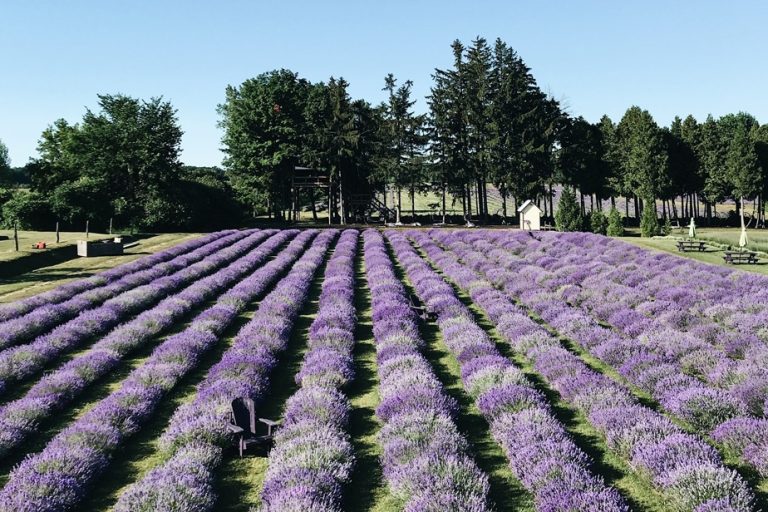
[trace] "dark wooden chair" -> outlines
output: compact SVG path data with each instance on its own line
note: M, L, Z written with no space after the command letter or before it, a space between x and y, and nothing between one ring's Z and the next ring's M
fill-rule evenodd
M428 312L426 307L421 301L417 295L413 294L409 294L409 301L411 309L423 320L428 321L432 319L432 315Z
M237 437L238 450L241 458L249 445L255 445L259 447L268 448L271 444L273 440L274 430L281 422L259 417L258 421L266 425L266 434L261 434L257 432L257 421L254 401L249 398L241 398L231 401L230 422L228 426L228 431Z

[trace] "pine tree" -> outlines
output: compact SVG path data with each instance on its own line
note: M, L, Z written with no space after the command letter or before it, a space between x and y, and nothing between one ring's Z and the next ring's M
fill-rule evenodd
M608 218L608 223L606 235L610 236L623 236L624 232L624 229L621 216L618 210L614 207L612 207L609 213Z
M641 232L641 236L646 237L652 237L660 234L660 228L653 198L646 197L644 201L644 207L642 213L640 225Z
M583 229L584 221L581 211L581 209L576 200L575 194L572 189L566 187L562 192L557 211L555 214L555 221L558 231L580 231Z

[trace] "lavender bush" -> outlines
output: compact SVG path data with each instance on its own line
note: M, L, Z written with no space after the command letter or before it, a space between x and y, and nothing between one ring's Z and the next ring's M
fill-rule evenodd
M509 361L500 354L486 332L475 323L469 310L457 297L450 284L444 280L420 257L402 234L388 230L387 236L416 290L429 309L435 313L446 344L459 361L465 387L490 425L493 436L504 449L513 472L535 497L537 510L572 510L576 504L586 510L625 511L629 509L616 490L608 487L601 478L589 471L589 457L576 446L561 424L553 417L547 400ZM444 256L435 245L427 242L421 232L408 232L421 246L439 269L460 287L467 290L480 308L497 318L509 314L522 315L518 308L473 271Z
M95 478L105 470L113 453L125 439L140 429L162 398L181 378L195 367L203 354L215 344L224 329L229 326L246 305L266 289L282 272L293 264L305 245L317 233L304 231L283 253L240 282L217 300L215 304L198 315L185 330L166 339L143 364L131 373L120 388L101 401L61 432L40 452L27 458L12 472L8 483L0 493L0 508L11 511L24 510L72 510L83 497ZM285 283L270 294L279 307L267 310L273 317L288 300L300 301L302 297L292 297L291 292L302 285L291 281L290 273ZM318 238L313 246L316 250L308 252L306 259L295 264L292 272L305 269L311 260L318 265L333 233L327 232ZM208 450L188 450L183 453L189 460L208 461L217 454ZM260 311L270 302L265 299L260 305Z
M290 271L262 301L253 317L238 333L232 345L208 374L199 387L194 399L177 409L161 439L161 446L167 461L153 469L141 480L130 486L120 497L115 507L115 511L156 510L202 511L212 509L215 502L213 487L213 471L219 464L223 448L231 444L231 437L227 430L227 415L232 399L243 396L253 398L257 403L263 400L269 388L269 376L276 365L278 356L286 348L293 324L306 300L313 275L322 262L328 247L337 234L335 230L326 230L318 236L309 250L292 266ZM308 465L333 457L333 453L319 449L334 440L320 433L301 444L300 439L292 446L297 449L312 447L319 448L312 460L313 453L305 451L302 461ZM179 472L194 475L195 484L210 491L203 494L191 494L175 483L174 475ZM298 251L287 257L276 259L262 269L275 275L298 257ZM254 285L248 285L242 290L248 294L237 302L244 303L251 294L247 291ZM301 477L294 472L290 478Z

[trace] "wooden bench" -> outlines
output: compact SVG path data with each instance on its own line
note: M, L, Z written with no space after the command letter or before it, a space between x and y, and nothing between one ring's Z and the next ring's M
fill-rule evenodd
M745 251L725 251L724 255L724 259L725 263L736 264L754 264L758 263L758 259L755 252Z
M683 252L697 250L701 252L705 251L705 242L701 241L679 240L677 244L678 251Z
M556 230L556 227L549 224L550 223L546 223L541 226L540 225L540 230L543 231L551 231Z

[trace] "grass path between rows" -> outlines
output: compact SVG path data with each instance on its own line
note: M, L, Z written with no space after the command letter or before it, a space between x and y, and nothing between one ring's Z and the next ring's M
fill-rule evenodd
M139 241L139 245L133 248L127 249L123 256L108 256L84 258L79 257L54 265L41 268L12 277L0 279L0 303L18 300L47 291L60 285L71 281L88 277L94 274L163 250L200 236L200 234L173 233L159 235Z
M107 375L86 388L83 393L79 396L62 411L58 411L50 418L43 421L41 431L24 442L17 448L11 451L0 463L0 485L4 485L8 478L10 470L23 459L26 454L36 453L42 450L49 441L72 422L82 416L103 399L121 387L123 382L131 372L141 366L150 356L153 350L167 338L185 329L196 315L213 304L213 300L199 307L186 316L184 321L175 325L172 330L153 338L144 346L123 359L121 363ZM67 355L58 363L62 364L89 351L91 347L86 347ZM18 398L24 394L19 391L26 391L36 383L37 379L31 382L20 384L14 394L13 398Z
M363 253L363 241L361 236L359 240L355 264L355 306L357 314L355 337L356 342L353 354L355 376L346 393L350 401L350 417L349 430L356 459L349 484L345 496L345 510L387 512L397 510L388 492L382 473L380 462L382 451L377 438L381 425L374 412L380 401L378 390L379 383L377 370L375 340L373 334L371 296L367 281Z
M470 296L458 287L437 268L419 247L414 246L418 253L443 279L451 285L458 298L470 309L476 322L496 344L498 350L522 371L533 385L546 396L555 417L565 428L575 442L593 461L592 470L604 478L607 484L613 486L622 494L633 511L640 512L666 512L664 499L653 487L650 482L634 473L627 463L609 449L603 437L590 423L586 416L561 398L558 392L550 387L525 356L513 350L500 334L491 320L480 307L473 302Z
M603 462L606 466L614 468L618 472L612 481L605 473L606 480L620 490L628 498L633 510L665 511L663 496L655 490L650 481L634 472L624 460L610 451L600 433L591 426L587 417L575 409L565 405L567 413L576 419L575 430L594 439L602 452ZM638 402L665 416L685 431L694 434L698 434L692 426L667 413L651 395L628 381L611 366L595 357L573 340L565 337L519 300L513 299L529 316L557 338L563 347L578 357L591 369L625 386ZM761 478L756 472L733 457L722 457L727 466L739 472L756 493L756 506L761 510L768 510L768 479ZM547 396L554 395L559 402L559 394L546 385L525 356L510 352L511 359L524 369L531 380L535 382ZM475 314L478 323L505 345L489 319L471 300L468 296L451 283L462 300ZM582 446L585 451L597 461L595 454ZM416 247L422 257L429 261L425 254ZM709 442L706 437L701 437L704 441ZM715 449L719 448L710 442Z
M489 498L494 510L533 512L535 508L533 498L511 471L502 448L493 438L488 425L471 397L464 391L458 360L449 352L436 321L422 322L420 324L420 332L427 346L423 354L432 365L434 371L449 396L456 400L459 405L459 412L455 420L457 427L469 444L469 455L473 457L479 468L488 476L490 487ZM394 255L388 240L386 240L387 251L395 264L395 273L404 284L408 292L415 294L415 290L406 276L404 269Z
M332 249L329 249L321 266L317 269L308 293L308 299L295 323L286 349L280 356L279 362L270 377L270 384L268 393L263 401L257 405L256 416L275 419L282 418L287 400L298 388L295 378L296 373L300 370L307 347L309 329L317 314L324 271L327 263L332 254ZM224 461L217 471L217 490L218 500L215 507L216 511L245 512L261 504L261 492L268 465L268 453L252 449L241 458L234 448L226 451Z

